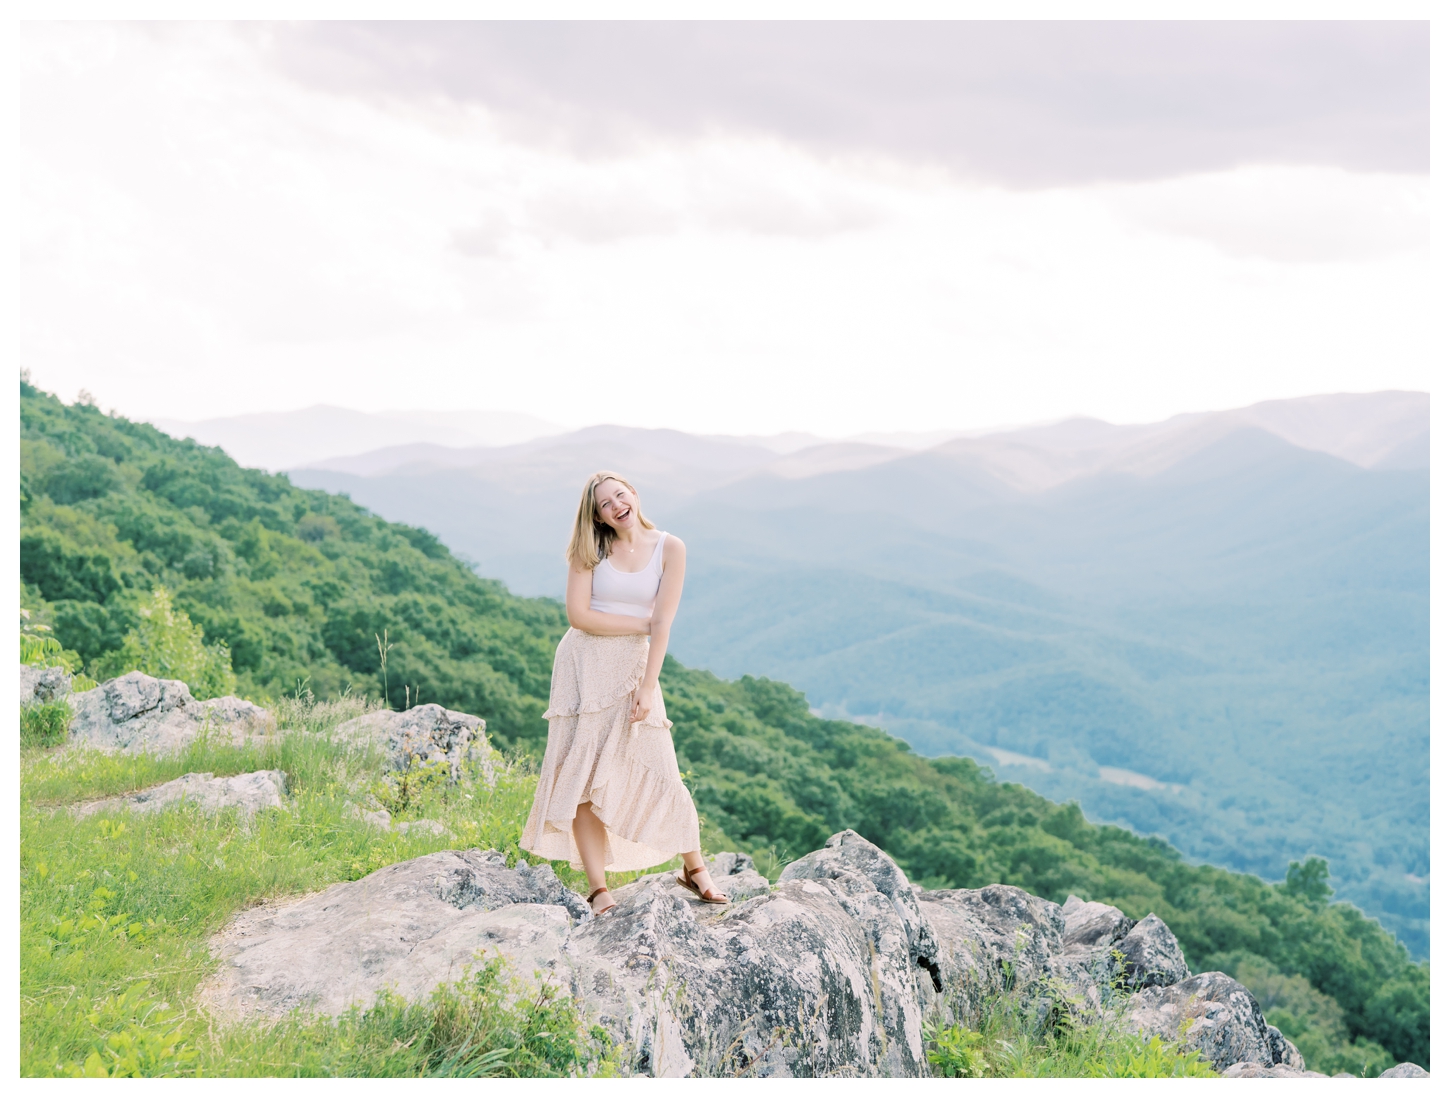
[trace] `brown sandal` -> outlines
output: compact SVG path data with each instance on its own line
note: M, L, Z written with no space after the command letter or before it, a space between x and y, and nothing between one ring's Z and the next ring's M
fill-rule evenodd
M616 907L617 903L611 901L607 906L597 912L593 908L593 901L600 893L608 891L608 886L602 886L589 894L586 902L589 904L591 912L595 917L601 916Z
M708 871L708 867L703 865L693 870L686 869L684 877L676 876L676 882L693 893L702 901L709 904L723 905L729 903L729 899L717 887L711 890L720 894L721 899L713 899L705 895L703 891L694 883L693 878L699 873Z

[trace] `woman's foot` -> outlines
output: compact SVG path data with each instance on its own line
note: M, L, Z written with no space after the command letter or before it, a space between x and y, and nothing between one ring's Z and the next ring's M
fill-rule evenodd
M593 916L599 916L603 914L617 906L606 886L602 887L591 892L588 897L588 901Z
M727 897L715 887L706 867L702 865L692 870L685 868L683 876L677 877L676 881L704 901L713 904L725 904L729 902Z

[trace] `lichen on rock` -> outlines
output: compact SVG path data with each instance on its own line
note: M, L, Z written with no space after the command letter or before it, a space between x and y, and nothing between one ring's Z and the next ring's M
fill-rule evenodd
M71 692L72 676L62 667L38 667L21 663L19 674L19 702L20 706L49 703L65 696Z
M240 744L275 733L275 721L269 711L253 703L233 696L202 700L193 698L187 684L179 680L158 679L135 670L84 692L68 696L74 714L70 728L70 742L106 751L167 753L184 749L203 734L227 743Z
M454 781L460 777L464 762L471 760L480 766L484 783L492 785L497 752L488 744L485 719L451 710L436 704L425 704L402 711L378 710L338 726L338 735L374 743L385 752L388 769L397 772L424 765L445 765Z
M1108 905L1058 905L1011 886L928 891L912 886L887 854L850 830L783 869L777 886L770 886L746 854L719 854L708 860L717 885L733 902L724 908L701 904L668 873L650 874L614 890L617 907L599 918L545 866L508 865L498 852L444 852L404 862L275 909L241 915L217 942L223 969L208 993L215 1008L227 1014L280 1013L297 1006L330 1013L369 1002L384 987L415 998L489 957L501 957L521 980L549 980L575 1000L587 1020L608 1032L625 1071L656 1076L715 1075L920 1077L930 1073L922 1032L928 1019L971 1022L991 996L1019 990L1028 1009L1059 1010L1064 992L1071 1009L1100 1018L1123 1002L1125 980L1143 984L1127 1001L1126 1022L1143 1034L1177 1040L1182 1032L1220 1071L1238 1065L1238 1075L1302 1073L1304 1063L1291 1043L1266 1022L1248 990L1219 972L1158 984L1185 966L1171 931L1156 917L1135 923Z

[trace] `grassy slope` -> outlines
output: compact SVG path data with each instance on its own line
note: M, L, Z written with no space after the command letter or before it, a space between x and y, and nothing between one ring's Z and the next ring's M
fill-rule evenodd
M273 745L241 749L198 744L182 755L165 758L28 750L21 755L21 1072L27 1075L69 1074L89 1067L119 1074L419 1074L438 1067L398 1048L410 1038L428 1044L430 1021L395 1005L338 1027L302 1021L269 1030L254 1026L217 1030L194 1005L197 986L215 968L206 942L233 914L263 901L310 892L411 857L459 845L514 851L535 779L526 764L507 766L492 788L471 778L459 786L426 788L398 817L439 819L456 837L379 832L347 811L350 800L361 800L382 769L376 753L333 742L328 733L337 722L365 710L359 698L317 706L284 699L278 709L284 732ZM208 815L186 807L150 814L103 812L78 820L61 806L129 792L194 771L228 774L281 767L289 775L289 811L263 813L250 825L231 812ZM542 1063L524 1048L512 1063L495 1063L489 1074L559 1074L576 1065L568 1048ZM508 1009L496 995L483 997L495 1024L509 1021ZM487 1047L511 1044L506 1032Z
M238 468L224 455L84 407L67 407L27 386L22 389L22 573L28 604L53 620L62 643L92 659L119 645L139 594L164 581L209 636L230 643L245 693L276 698L307 676L319 691L380 689L373 633L388 629L394 705L403 702L399 679L422 688L424 698L485 715L500 745L539 748L552 647L564 626L561 607L546 600L522 600L469 572L424 532L382 522L342 498L293 488L286 479ZM1329 905L1245 875L1187 865L1166 843L1087 823L1076 806L1058 806L1019 786L1000 785L967 759L924 759L878 730L811 717L801 695L781 684L748 678L729 684L669 661L665 684L681 760L717 841L754 851L769 865L809 850L840 827L851 826L895 855L913 878L930 885L972 886L1004 880L1060 901L1069 892L1117 904L1136 917L1154 909L1176 929L1194 966L1255 964L1271 978L1296 975L1338 1011L1343 1030L1326 1047L1354 1036L1381 1041L1396 1057L1428 1060L1428 968L1412 964L1395 940L1348 905ZM208 920L270 891L304 889L375 865L372 856L309 871L315 852L304 842L288 876L251 882L212 909ZM87 827L27 811L24 845L34 854ZM25 904L45 877L26 876ZM67 798L27 793L27 804Z

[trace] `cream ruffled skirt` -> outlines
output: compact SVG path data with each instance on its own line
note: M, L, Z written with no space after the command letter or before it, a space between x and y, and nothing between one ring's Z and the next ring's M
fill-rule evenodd
M544 716L550 721L547 747L533 803L519 846L547 860L568 860L576 868L583 868L571 829L578 806L589 801L607 831L607 871L643 870L700 847L697 809L681 779L661 693L656 687L647 719L631 726L629 719L636 689L645 674L649 641L642 635L600 637L570 628L559 644L554 660L549 707Z

